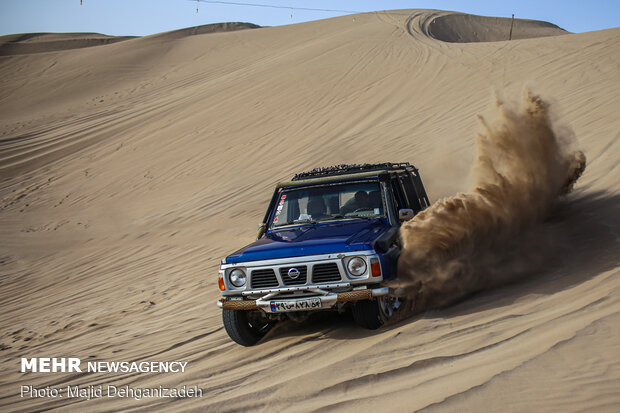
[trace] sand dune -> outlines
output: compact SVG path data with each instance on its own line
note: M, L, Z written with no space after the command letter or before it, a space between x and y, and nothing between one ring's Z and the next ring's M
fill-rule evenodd
M181 29L171 31L149 36L150 38L159 37L163 37L169 39L184 38L182 37L205 34L225 32L260 28L260 26L251 23L235 22L229 22L225 23L219 23L204 25Z
M514 19L506 18L478 16L459 13L443 13L429 21L427 28L427 33L434 38L442 41L462 43L475 42L503 41L511 39L524 39L560 35L569 33L553 24L542 21L519 19Z
M620 151L619 88L620 28L572 35L542 22L517 21L513 41L500 41L506 21L422 9L348 16L287 26L205 34L193 32L149 36L89 47L29 51L0 58L0 358L0 410L29 411L61 407L65 410L291 411L380 409L387 411L615 411L620 403L619 323L620 319L618 155ZM467 189L479 126L476 116L492 111L495 92L508 101L518 100L525 85L549 102L554 127L573 135L571 149L584 151L589 165L572 192L558 203L545 223L545 234L558 241L529 278L472 296L448 308L426 312L374 332L359 330L348 317L324 316L304 325L281 324L256 347L244 349L230 341L222 327L216 278L220 258L252 240L275 183L299 171L332 164L409 160L419 167L432 202ZM75 356L87 360L188 360L185 374L19 374L19 357ZM196 385L205 390L202 399L77 399L19 398L19 386L97 385L105 383L138 387Z
M103 45L118 42L135 38L135 36L111 36L95 33L29 33L0 36L0 56L19 55L76 49ZM188 36L202 34L225 32L257 28L261 26L249 23L229 22L211 24L175 30L151 36L170 39L182 38Z
M30 54L65 50L96 46L122 41L133 37L123 36L110 36L94 33L34 33L30 34L24 34L0 36L0 56Z

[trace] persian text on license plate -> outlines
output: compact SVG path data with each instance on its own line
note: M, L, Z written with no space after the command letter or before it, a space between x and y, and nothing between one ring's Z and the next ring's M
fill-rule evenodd
M317 309L321 309L321 300L318 298L314 298L310 299L307 299L291 301L270 301L271 312L300 311Z

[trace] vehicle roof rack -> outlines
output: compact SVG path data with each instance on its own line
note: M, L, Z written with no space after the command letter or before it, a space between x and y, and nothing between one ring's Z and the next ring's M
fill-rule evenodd
M310 171L299 173L292 178L292 181L302 180L312 178L328 176L350 174L354 173L372 171L395 170L412 168L414 172L418 170L408 162L393 163L387 162L385 163L380 163L372 164L368 163L362 164L342 164L328 167L316 168Z

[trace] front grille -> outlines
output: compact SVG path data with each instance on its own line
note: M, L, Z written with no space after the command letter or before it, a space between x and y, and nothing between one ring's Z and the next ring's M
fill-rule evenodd
M326 282L337 281L341 280L341 276L338 267L336 263L328 263L324 264L317 264L313 266L312 277L313 283L321 283Z
M287 267L280 267L279 269L282 280L285 285L302 285L306 283L307 277L307 266L289 266ZM296 268L299 272L299 276L296 278L291 278L288 271L292 268Z
M279 285L275 273L272 269L262 269L260 270L253 270L251 273L251 288L263 288L278 287Z

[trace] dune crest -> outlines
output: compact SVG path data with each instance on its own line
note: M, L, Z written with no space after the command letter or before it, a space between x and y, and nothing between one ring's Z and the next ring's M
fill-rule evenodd
M572 135L565 129L560 132L554 128L549 113L549 105L541 98L526 90L520 107L514 108L498 99L495 103L496 118L490 122L479 116L483 131L478 135L476 160L472 168L474 183L469 191L439 201L402 226L401 231L403 250L399 263L399 275L408 283L417 311L448 304L470 293L502 284L527 275L539 266L546 257L541 251L549 248L548 240L538 244L540 226L550 213L560 194L568 192L585 168L585 156L582 152L568 153L567 147Z
M85 48L115 43L137 38L140 36L112 36L96 33L29 33L27 34L16 34L0 36L0 56L23 55ZM161 33L146 37L167 39L169 40L204 34L227 32L250 29L262 27L251 23L237 22L224 22L185 28Z
M216 33L228 32L244 30L260 28L261 26L252 23L240 22L225 22L223 23L216 23L174 30L149 36L149 37L154 38L177 39L197 35Z
M23 55L67 50L85 48L120 42L134 38L136 36L110 36L97 33L32 33L28 34L19 34L0 36L0 56Z

